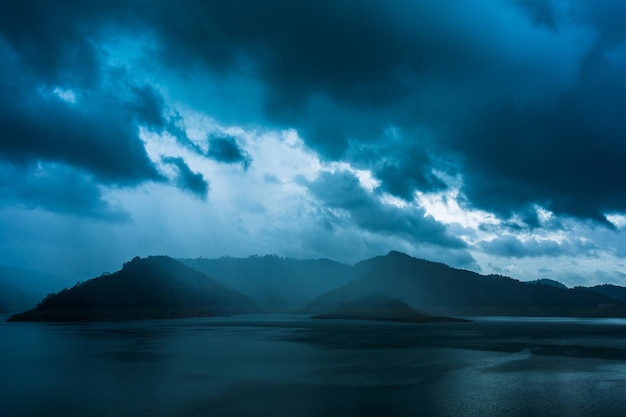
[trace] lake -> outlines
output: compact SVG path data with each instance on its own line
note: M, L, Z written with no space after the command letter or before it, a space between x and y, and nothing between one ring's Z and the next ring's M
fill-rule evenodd
M626 319L553 319L477 318L471 323L411 324L315 320L299 315L256 315L238 317L78 324L5 323L6 316L0 316L0 413L3 417L24 416L117 416L387 416L624 416L626 410Z

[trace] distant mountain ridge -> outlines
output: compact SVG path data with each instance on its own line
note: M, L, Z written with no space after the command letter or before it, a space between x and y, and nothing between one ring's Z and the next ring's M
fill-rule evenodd
M328 260L297 260L272 256L241 258L185 259L181 262L165 256L138 258L126 263L120 271L88 280L44 298L34 309L12 316L11 320L66 321L143 319L222 315L262 312L297 312L311 314L330 314L341 305L350 306L350 302L371 294L405 303L408 308L424 311L436 316L478 316L482 315L612 317L626 317L626 288L613 285L567 288L558 282L544 279L533 282L524 282L498 275L483 275L470 271L452 268L444 264L415 258L393 250L389 254L364 260L352 266Z
M166 256L142 258L137 257L123 265L122 269L114 273L94 278L49 296L42 300L35 309L12 316L10 321L88 321L209 316L260 312L258 305L249 297L221 286L207 276Z
M610 284L604 284L602 285L598 285L587 288L590 290L611 298L622 301L622 302L626 302L626 287L619 286Z
M341 303L372 292L393 298L398 298L415 308L439 315L454 316L506 315L517 316L570 316L593 317L626 317L626 304L614 298L610 298L586 288L565 289L549 285L532 285L507 277L496 275L481 275L474 272L452 268L444 264L414 258L399 252L392 251L386 256L375 257L356 264L355 268L367 271L357 279L339 288L332 290L308 304L304 311L313 314L326 313Z
M224 286L238 291L255 299L263 309L273 312L292 312L302 309L308 302L330 290L341 286L356 278L356 271L352 266L326 259L304 260L285 258L274 255L265 256L251 256L247 258L224 257L216 259L197 258L193 259L180 259L181 262L201 272L205 273Z

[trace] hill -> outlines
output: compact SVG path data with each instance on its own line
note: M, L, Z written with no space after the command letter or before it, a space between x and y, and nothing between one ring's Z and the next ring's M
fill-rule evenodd
M431 316L421 311L412 308L399 299L394 299L376 294L371 293L362 297L347 301L341 303L330 312L325 314L316 315L311 318L318 319L333 319L366 320L417 323L422 323L452 321L467 321L467 320L436 316Z
M317 314L330 311L341 303L373 292L393 298L400 298L412 306L418 307L437 315L460 316L498 315L503 316L568 316L591 317L626 317L626 304L585 288L564 289L549 285L530 285L511 278L497 275L481 275L474 272L452 268L440 263L436 263L414 258L398 252L391 252L386 256L372 258L355 265L355 269L365 272L357 279L339 288L332 290L309 303L304 311L311 314Z
M525 281L526 284L547 285L559 288L567 289L568 287L562 283L558 281L550 279L545 278L541 278L543 279L539 279L530 281Z
M142 259L138 257L126 263L120 271L88 280L73 287L48 296L40 302L36 308L10 317L9 321L90 321L167 318L223 315L260 312L260 309L252 299L235 291L224 288L205 275L186 266L169 257L156 256Z
M605 296L622 302L626 302L626 287L619 286L610 284L605 284L599 285L593 287L589 287L589 290L596 292Z
M330 290L341 286L356 278L355 272L352 266L326 259L308 260L298 260L271 255L267 256L252 256L248 258L239 258L225 257L217 259L180 259L183 263L210 276L222 285L245 294L255 299L261 307L267 311L276 312L289 312L301 310L308 302Z

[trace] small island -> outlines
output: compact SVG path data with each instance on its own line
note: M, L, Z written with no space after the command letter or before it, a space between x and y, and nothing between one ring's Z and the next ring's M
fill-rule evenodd
M321 314L312 316L313 319L333 319L356 320L384 321L393 322L416 323L449 322L467 322L470 320L456 318L437 316L432 316L411 307L401 300L391 298L373 293L371 293L365 296L341 303L334 309L326 314Z

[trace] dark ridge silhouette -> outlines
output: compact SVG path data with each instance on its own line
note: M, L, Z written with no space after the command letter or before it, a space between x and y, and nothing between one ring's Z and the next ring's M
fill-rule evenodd
M432 316L411 307L399 299L394 299L377 294L371 293L370 294L347 301L341 303L328 313L311 316L315 319L333 319L366 320L417 323L442 322L464 322L469 320L438 316Z
M622 302L626 302L626 287L619 286L610 284L605 284L587 288L590 290L603 295Z
M526 284L532 284L547 285L559 288L567 289L568 287L562 283L558 281L550 279L544 278L539 279L530 281L525 281Z
M417 307L436 315L453 316L479 316L484 315L509 316L563 316L586 317L626 317L626 304L585 288L566 289L548 285L529 285L514 279L498 275L481 275L474 272L452 268L440 263L436 263L414 258L399 252L392 251L387 255L366 260L355 265L355 269L365 272L358 279L319 297L307 305L303 312L311 314L318 314L330 311L341 303L373 292L393 298L400 298L412 306Z
M224 286L241 292L255 299L264 310L271 312L291 312L301 310L308 302L330 290L341 286L356 278L353 267L348 265L326 259L308 260L299 260L270 255L266 256L252 256L248 258L239 258L225 257L217 259L181 259L182 263L207 274Z
M165 256L156 256L142 259L138 257L126 263L120 271L94 278L44 298L36 308L10 317L9 321L93 321L192 317L255 313L261 310L252 299L235 291L222 287L207 276Z

